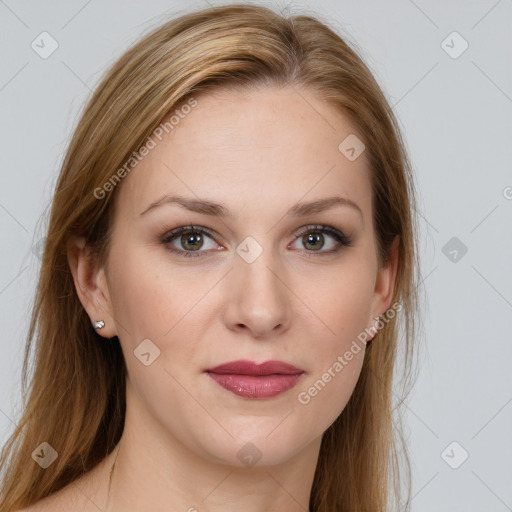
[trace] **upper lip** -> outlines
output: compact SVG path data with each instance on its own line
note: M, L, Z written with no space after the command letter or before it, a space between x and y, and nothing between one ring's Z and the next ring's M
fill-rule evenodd
M276 360L267 361L260 364L247 360L238 360L219 365L212 368L208 368L206 372L221 374L232 374L257 376L277 374L290 375L295 375L303 373L303 370L288 363Z

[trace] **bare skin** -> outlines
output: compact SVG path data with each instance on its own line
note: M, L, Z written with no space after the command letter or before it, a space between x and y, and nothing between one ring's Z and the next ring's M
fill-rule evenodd
M369 171L365 153L352 162L338 150L339 143L356 130L347 119L311 91L287 88L245 92L218 92L196 96L198 104L137 166L119 185L111 251L105 269L88 259L83 239L74 240L69 247L69 263L80 299L92 321L103 319L106 326L98 332L107 339L118 335L128 367L126 425L120 443L101 464L56 495L26 510L135 511L193 511L306 512L323 433L343 410L357 382L364 357L365 345L306 405L298 400L349 348L358 335L390 307L397 262L396 251L389 265L379 269L374 238ZM259 400L241 397L222 388L205 373L206 368L237 359L285 361L305 370L297 386L275 397ZM166 204L144 211L166 193L222 203L234 216L222 218L186 210L176 204ZM336 204L327 210L298 217L287 213L293 205L341 195L358 206ZM248 236L257 241L263 252L250 264L235 250ZM133 352L146 338L161 352L147 367ZM165 243L161 240L172 229L186 225L209 228L213 234L179 235ZM250 442L262 458L249 468L237 455ZM317 231L321 226L330 226L350 237L351 246L342 246L331 233ZM117 458L109 491L109 477L116 454ZM201 253L199 257L184 257L185 252ZM339 252L327 253L340 245Z

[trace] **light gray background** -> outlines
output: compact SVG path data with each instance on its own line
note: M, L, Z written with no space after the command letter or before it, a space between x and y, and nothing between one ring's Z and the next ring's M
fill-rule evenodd
M417 177L420 200L423 286L428 299L420 376L408 403L406 423L413 463L413 511L496 512L512 510L512 391L510 366L512 352L512 1L342 1L312 1L309 5L302 1L290 2L294 12L303 6L328 17L347 40L355 44L385 91L403 128ZM49 200L77 112L104 71L143 31L181 12L220 2L132 1L0 1L0 38L3 50L0 73L1 151L0 225L2 238L0 283L1 349L0 443L4 443L19 413L21 365L28 318L39 262L34 246L45 234L38 222ZM42 59L30 46L42 31L48 31L60 46L48 59ZM469 249L454 262L453 247L442 248L455 236ZM444 50L448 44L452 53L461 49L462 41L447 36L456 30L470 47L455 59ZM465 449L470 457L456 469L449 467L459 461ZM460 443L444 455L440 455L453 440ZM286 2L266 2L270 7L283 8Z

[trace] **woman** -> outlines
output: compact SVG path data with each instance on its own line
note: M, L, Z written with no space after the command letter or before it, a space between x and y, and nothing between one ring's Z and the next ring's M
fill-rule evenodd
M309 16L283 17L264 7L233 5L202 10L170 21L139 41L114 64L85 108L72 139L56 186L24 364L24 415L2 452L3 482L0 510L132 511L183 510L384 511L400 499L398 458L407 454L395 446L401 431L394 432L392 377L399 356L404 358L404 391L409 383L417 301L416 282L418 271L413 179L398 125L375 79L356 53L323 22ZM34 374L26 391L28 352L35 337ZM404 351L398 350L399 325L404 326Z

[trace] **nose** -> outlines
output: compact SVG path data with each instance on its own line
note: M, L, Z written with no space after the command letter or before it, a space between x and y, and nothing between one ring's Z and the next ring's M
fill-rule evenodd
M289 328L291 309L291 293L279 275L284 275L283 269L272 256L269 251L264 251L259 257L250 264L240 257L236 256L233 263L234 267L230 274L226 292L227 300L224 312L224 321L229 329L241 332L245 331L255 338L263 338L274 337Z

